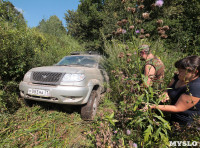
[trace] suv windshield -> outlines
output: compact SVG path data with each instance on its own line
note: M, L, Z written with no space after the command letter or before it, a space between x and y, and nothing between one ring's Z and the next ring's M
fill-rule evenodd
M97 59L95 57L91 56L68 56L64 57L62 60L55 65L59 66L75 66L73 65L79 66L94 67L98 66L97 65Z

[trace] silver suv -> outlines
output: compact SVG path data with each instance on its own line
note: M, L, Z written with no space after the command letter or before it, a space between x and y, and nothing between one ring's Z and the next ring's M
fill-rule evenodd
M93 120L95 115L97 111L97 107L99 103L101 94L106 91L106 84L108 84L109 79L107 74L103 67L103 59L100 55L96 54L81 54L77 53L69 56L64 57L61 61L54 65L53 66L37 67L30 70L26 73L23 80L19 83L20 94L24 100L25 104L31 107L35 101L40 101L53 103L75 105L81 105L81 115L82 119L87 120Z

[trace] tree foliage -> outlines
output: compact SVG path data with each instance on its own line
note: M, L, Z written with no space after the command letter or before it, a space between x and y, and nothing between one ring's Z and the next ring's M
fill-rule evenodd
M46 20L42 19L37 27L38 28L40 32L46 33L56 36L66 35L67 33L66 29L65 28L62 23L56 15L51 16L48 20Z
M28 28L23 16L23 14L19 13L15 8L12 3L6 1L0 1L0 64L0 108L1 108L0 112L8 112L12 113L20 107L18 96L19 92L18 87L19 81L22 80L25 73L32 68L38 66L51 65L56 63L63 57L70 54L70 52L83 50L82 46L70 36L66 34L66 30L63 26L60 20L55 16L50 17L50 19L46 21L41 21L41 25L39 25L39 29L35 28Z
M163 39L164 44L167 49L192 53L197 53L199 49L200 40L199 42L200 12L199 10L200 6L200 1L198 0L188 1L190 0L185 0L169 1L163 0L164 4L159 6L155 4L155 0L111 0L81 0L77 11L69 11L65 15L65 17L69 34L81 40L98 45L98 47L102 47L102 38L109 39L114 38L120 40L128 41L132 40L132 35L142 39L147 37L151 40ZM165 26L169 27L168 31L162 29ZM138 30L141 33L134 32ZM160 25L158 20L161 20ZM125 21L124 22L120 24L121 21ZM123 32L123 35L119 35ZM132 26L132 29L129 27Z
M89 48L98 49L100 48L100 46L99 42L101 42L100 38L100 34L99 29L100 28L102 27L103 15L102 16L104 1L100 0L81 0L80 3L82 3L78 6L78 10L76 12L68 10L69 11L65 14L65 18L67 23L67 27L69 34L83 42L87 42L87 46L89 46Z
M26 26L26 23L24 19L23 14L20 13L14 6L11 2L7 1L6 2L4 1L0 1L0 22L2 26L2 23L8 23L14 27L18 28L18 29L23 26Z

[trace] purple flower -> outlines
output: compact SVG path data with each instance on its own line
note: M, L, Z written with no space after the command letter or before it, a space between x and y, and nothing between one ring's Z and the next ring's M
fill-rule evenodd
M164 3L164 1L162 0L157 0L155 4L156 6L161 7L162 7L162 6Z
M114 131L115 135L117 132L118 131Z
M127 135L130 135L131 133L130 129L129 131L128 129L126 132Z
M122 29L122 34L125 34L126 32L126 30L124 29Z
M139 33L141 32L138 30L136 30L137 35Z
M135 148L137 148L137 144L135 143L133 143L132 147Z

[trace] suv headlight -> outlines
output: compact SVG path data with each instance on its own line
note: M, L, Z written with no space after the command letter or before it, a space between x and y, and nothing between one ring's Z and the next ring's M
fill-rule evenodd
M85 79L85 75L83 74L65 74L63 78L62 77L62 82L76 82L81 81Z
M31 72L27 72L24 77L23 80L23 81L28 82L30 82L31 74Z

